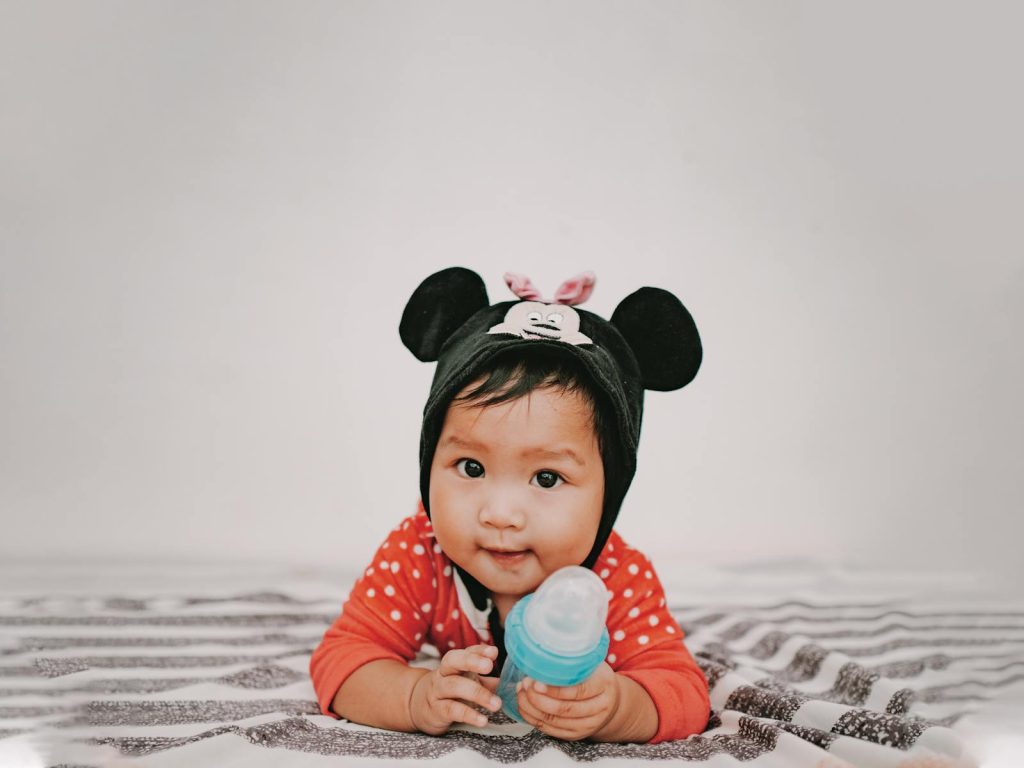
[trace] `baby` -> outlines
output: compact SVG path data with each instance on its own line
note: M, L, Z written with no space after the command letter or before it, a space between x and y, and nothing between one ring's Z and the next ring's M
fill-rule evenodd
M585 682L569 687L546 686L527 677L518 688L518 708L525 721L550 736L570 740L654 743L702 732L709 717L708 683L687 649L651 563L612 529L634 472L644 389L671 390L685 386L695 375L703 355L697 330L685 307L668 291L644 287L621 302L609 321L575 307L589 296L594 276L588 272L564 283L552 300L543 300L525 277L506 274L506 281L520 299L490 306L482 280L468 269L450 268L426 278L408 301L399 330L404 343L422 361L438 361L421 428L420 508L392 530L354 586L339 615L311 657L310 672L323 714L382 728L442 735L454 724L482 727L501 706L495 692L504 660L503 625L511 607L562 566L583 564L603 578L610 597L607 624L611 642L607 658ZM443 654L436 670L408 666L425 642Z

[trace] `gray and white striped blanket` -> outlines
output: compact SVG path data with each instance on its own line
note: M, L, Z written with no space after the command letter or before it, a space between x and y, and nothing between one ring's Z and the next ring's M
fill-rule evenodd
M719 574L730 589L717 589L707 571L697 589L683 572L660 566L670 604L712 686L713 718L706 733L686 740L649 746L558 742L497 715L487 728L458 727L441 738L377 730L319 715L308 676L308 656L337 611L353 577L290 570L241 573L217 568L0 567L0 766L317 766L390 761L423 761L470 766L525 762L631 764L644 760L702 766L749 764L757 767L840 768L847 765L910 768L970 767L1019 746L1013 723L1024 725L1024 600L984 598L924 581L876 580L871 589L809 568L782 581L752 569ZM428 647L416 664L435 663Z

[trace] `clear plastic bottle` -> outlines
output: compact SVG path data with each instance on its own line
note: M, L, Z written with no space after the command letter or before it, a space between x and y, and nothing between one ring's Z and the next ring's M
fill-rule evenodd
M507 656L497 691L507 715L522 722L517 703L516 684L527 676L546 684L560 686L574 685L587 679L606 656L609 640L606 624L609 597L603 581L590 570L579 566L567 566L555 572L544 581L536 592L521 599L506 616L504 634Z

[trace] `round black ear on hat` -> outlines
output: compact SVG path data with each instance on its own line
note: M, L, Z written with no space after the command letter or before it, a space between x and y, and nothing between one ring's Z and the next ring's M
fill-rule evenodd
M485 286L479 275L468 269L460 267L451 267L435 273L425 279L416 289L407 303L403 313L399 328L400 337L407 348L422 362L436 361L444 342L478 310L489 305Z
M696 326L690 313L672 293L659 288L643 287L623 299L616 308L610 320L629 344L639 364L644 388L659 391L669 391L681 388L694 379L702 360L702 346Z

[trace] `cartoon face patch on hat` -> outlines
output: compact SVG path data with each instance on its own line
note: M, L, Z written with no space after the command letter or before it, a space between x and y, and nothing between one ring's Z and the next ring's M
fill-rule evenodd
M602 381L618 382L630 391L639 424L643 390L672 391L686 386L695 376L702 360L702 344L692 316L675 295L660 288L642 287L621 300L609 320L575 307L589 298L596 279L592 272L584 272L564 282L552 298L544 298L527 277L516 273L505 273L505 282L520 301L491 305L482 279L473 271L460 267L451 267L430 275L418 286L406 304L398 330L404 344L421 362L439 362L432 389L448 385L474 366L476 358L508 345L518 345L520 339L557 341L578 347L583 364L600 370Z
M593 343L591 339L579 331L580 321L578 313L568 305L548 304L535 301L524 301L513 305L507 312L503 321L488 330L489 334L505 333L515 335L525 339L543 339L554 340L577 345Z

